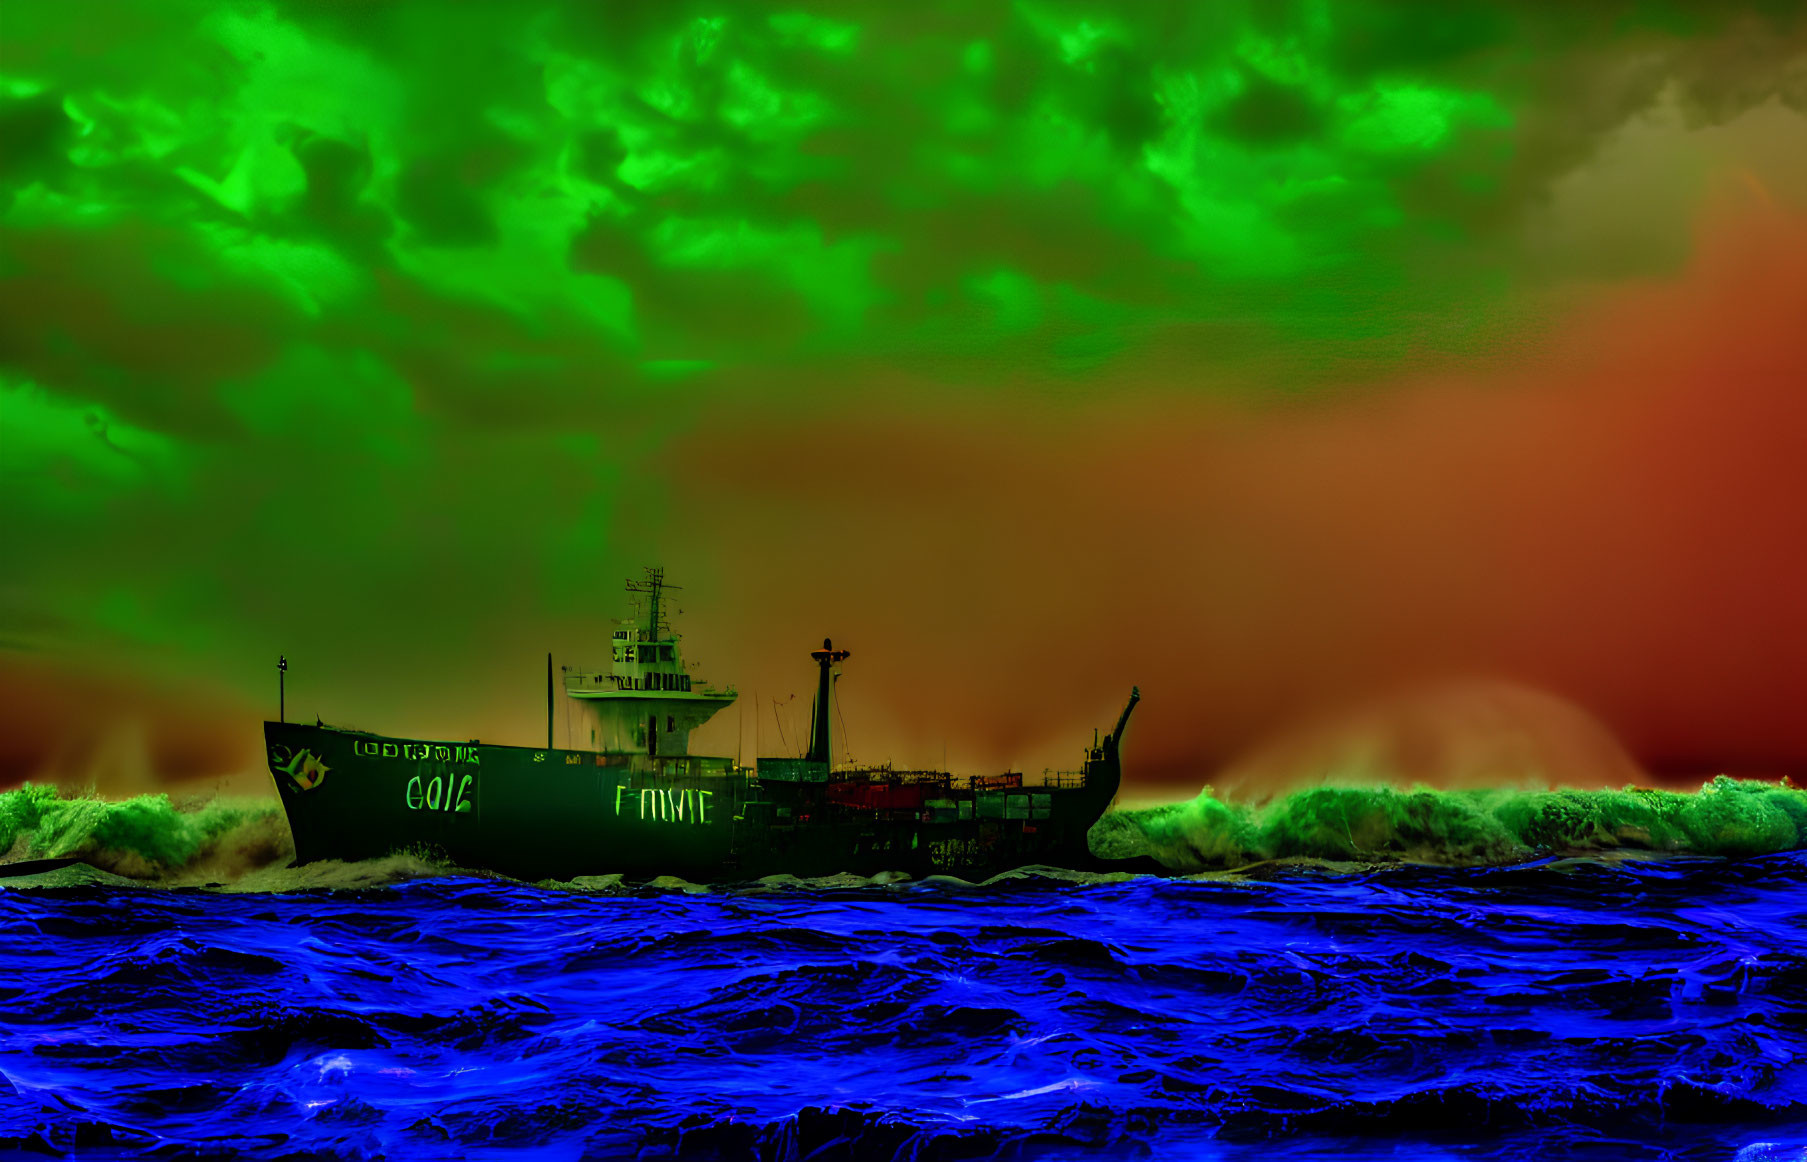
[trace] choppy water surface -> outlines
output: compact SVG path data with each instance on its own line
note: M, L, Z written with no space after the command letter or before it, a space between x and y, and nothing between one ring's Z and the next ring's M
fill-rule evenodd
M1279 866L1242 880L1018 878L980 887L938 883L590 893L466 877L422 879L379 890L264 894L93 887L0 891L0 1146L85 1157L954 1158L989 1157L1803 1159L1807 1147L1807 853L1724 861L1553 863L1505 870L1400 868L1348 876Z

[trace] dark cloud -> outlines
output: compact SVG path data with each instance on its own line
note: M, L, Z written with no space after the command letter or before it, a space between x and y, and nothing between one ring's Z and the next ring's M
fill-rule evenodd
M66 162L66 152L73 133L71 124L57 100L50 94L42 93L0 105L0 189L9 193L20 186L36 181L55 181Z
M214 396L220 381L266 367L299 330L289 308L268 292L215 281L216 260L202 243L180 227L131 214L123 215L104 230L59 227L30 230L0 224L0 249L6 254L11 276L0 280L0 365L12 374L58 389L78 401L100 403L142 423L179 436L220 435L227 421Z

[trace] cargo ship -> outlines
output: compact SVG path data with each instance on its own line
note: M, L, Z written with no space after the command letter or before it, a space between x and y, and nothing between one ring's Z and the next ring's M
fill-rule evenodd
M614 628L608 669L565 671L566 746L556 747L553 670L547 663L548 735L544 748L393 737L322 724L264 723L268 763L289 820L298 862L371 859L403 850L534 881L616 873L635 883L669 875L696 882L730 882L783 874L801 877L892 872L977 879L1033 863L1081 869L1093 866L1085 836L1119 791L1121 740L1140 693L1135 688L1109 733L1096 733L1078 769L1026 781L1020 772L975 776L833 763L835 681L850 653L827 640L809 654L817 670L809 743L803 754L760 757L749 768L729 757L689 754L689 734L736 701L738 693L694 678L667 617L666 582L660 568L626 586L638 609Z

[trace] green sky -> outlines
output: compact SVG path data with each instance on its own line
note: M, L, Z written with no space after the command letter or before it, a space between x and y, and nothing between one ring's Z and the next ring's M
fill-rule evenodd
M1687 262L1694 215L1719 176L1743 172L1782 197L1807 191L1798 161L1807 79L1799 4L1544 2L1097 4L1053 2L793 5L660 3L11 3L0 20L0 639L15 673L66 663L158 687L205 675L228 691L261 697L277 650L296 656L322 712L400 731L517 722L491 705L518 681L499 660L593 639L627 574L649 559L687 568L697 603L725 609L748 564L681 526L701 504L682 453L729 414L752 446L828 417L1010 434L1014 419L1217 399L1256 409L1385 396L1403 376L1497 365L1555 325L1576 289L1664 278ZM774 522L814 519L792 491L762 503L758 468L710 483ZM718 615L699 654L749 667L772 643ZM1134 568L1178 567L1158 545ZM1010 604L1019 578L976 599Z

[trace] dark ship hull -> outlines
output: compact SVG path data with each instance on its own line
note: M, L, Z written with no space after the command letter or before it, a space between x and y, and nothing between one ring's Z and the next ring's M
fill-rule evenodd
M809 877L896 871L976 879L1033 863L1084 869L1093 865L1085 836L1119 790L1121 735L1137 696L1133 695L1115 729L1090 750L1082 771L1056 776L1051 785L1022 785L1019 775L959 780L938 772L830 771L827 764L805 760L762 760L756 773L701 755L672 757L398 739L323 726L264 723L269 762L290 822L298 861L370 859L409 850L534 881L616 873L636 881L669 875L700 882L747 880L775 874Z

